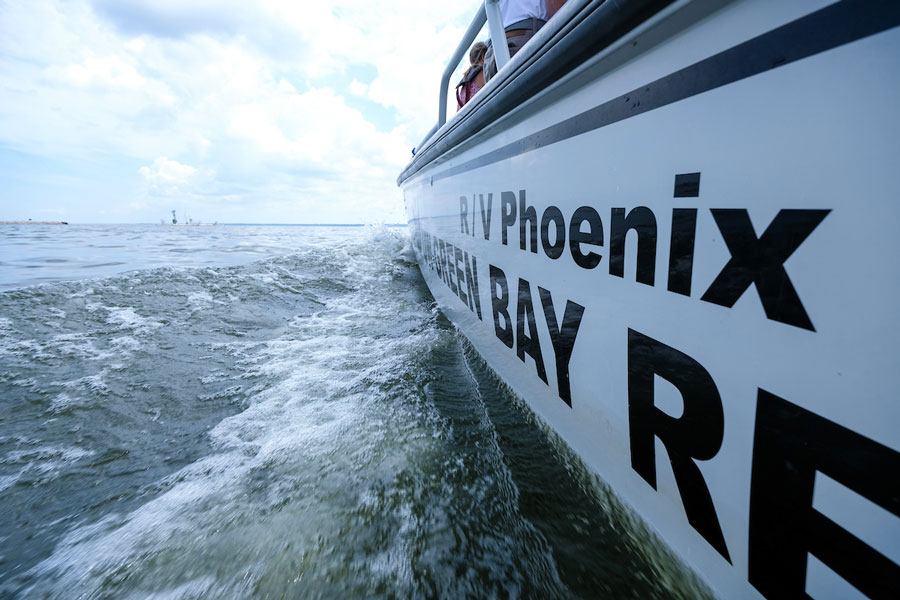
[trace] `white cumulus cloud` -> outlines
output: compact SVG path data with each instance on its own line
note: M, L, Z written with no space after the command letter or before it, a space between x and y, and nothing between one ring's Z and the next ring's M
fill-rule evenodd
M166 185L176 185L187 184L196 173L197 169L188 165L184 165L176 161L170 160L166 157L160 157L155 160L151 166L144 166L139 169L139 173L151 184Z
M300 3L290 0L47 0L0 1L0 151L16 152L39 163L90 165L78 185L88 189L103 169L122 174L120 188L109 192L110 207L97 205L88 222L103 210L119 219L157 221L159 205L149 200L152 196L177 197L218 221L405 221L396 177L409 158L409 151L436 120L437 86L447 56L451 54L479 3L396 1L382 4L364 0Z

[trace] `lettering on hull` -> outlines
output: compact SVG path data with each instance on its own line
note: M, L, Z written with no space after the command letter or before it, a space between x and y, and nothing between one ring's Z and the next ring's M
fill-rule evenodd
M830 212L826 209L782 209L758 237L754 229L748 209L712 209L711 214L732 256L699 297L701 301L730 308L752 287L756 291L768 319L811 331L816 330L783 264L814 231ZM578 206L567 223L563 210L551 204L542 211L528 201L527 190L502 191L499 222L500 244L556 260L564 256L568 238L569 256L578 267L587 270L595 269L602 263L604 243L604 225L600 213L592 206ZM650 287L658 285L656 273L658 229L656 215L648 206L612 207L609 211L608 275L625 278L626 239L632 231L637 237L635 281ZM695 240L698 208L673 208L666 287L669 292L692 297L693 270L696 248ZM476 238L475 194L470 203L467 195L459 197L460 215L460 234ZM700 197L700 173L676 175L674 197ZM477 194L482 235L485 241L490 241L493 193ZM517 232L518 244L513 240Z
M814 318L801 300L804 291L794 285L786 264L829 215L830 209L780 209L758 233L751 220L752 208L672 207L670 219L660 219L649 206L579 206L568 214L556 204L542 204L524 188L458 195L459 231L454 223L445 240L415 223L413 239L423 266L428 268L475 318L472 322L504 352L513 353L524 366L525 375L543 383L574 412L584 401L596 405L599 399L573 395L572 379L590 375L571 371L591 298L569 298L538 276L509 272L491 253L521 252L519 263L526 268L535 261L569 261L589 277L609 276L627 281L626 273L634 273L635 294L672 294L698 300L711 310L730 309L747 293L756 293L767 320L815 336ZM723 529L718 506L699 464L717 458L729 430L727 407L737 399L722 394L716 380L729 375L711 371L681 349L625 324L610 323L623 328L626 389L622 398L601 398L603 403L620 402L627 416L630 470L653 490L657 490L658 464L670 467L681 501L685 522L729 569L738 549L747 557L748 571L740 575L767 599L806 597L808 555L813 556L870 598L900 598L900 565L812 506L817 472L900 519L900 453L795 404L815 405L815 398L782 398L749 382L756 404L751 460L749 510L746 520L747 547L739 548L733 530ZM729 254L709 279L698 281L694 263L708 251L697 238L700 218L716 228ZM657 406L654 386L657 379L668 381L680 394L684 412L673 418ZM700 198L701 172L675 175L673 198ZM660 222L670 222L668 243L661 242ZM658 458L656 440L660 440L668 461ZM637 244L625 244L630 234ZM582 386L577 393L593 393Z

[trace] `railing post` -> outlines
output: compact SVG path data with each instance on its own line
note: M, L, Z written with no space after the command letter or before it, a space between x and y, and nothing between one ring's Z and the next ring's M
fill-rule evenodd
M484 6L487 18L488 24L497 70L498 71L503 68L510 59L508 47L498 0L485 0Z
M478 11L460 43L446 67L441 79L440 87L438 117L438 121L435 131L443 125L446 121L447 99L449 80L452 74L461 60L468 52L469 47L477 36L484 24L486 19L484 6L478 8ZM427 141L427 137L423 141L422 146Z

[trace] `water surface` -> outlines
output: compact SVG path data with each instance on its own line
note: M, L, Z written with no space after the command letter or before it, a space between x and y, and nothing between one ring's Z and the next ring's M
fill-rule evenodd
M430 598L697 598L706 593L497 378L439 312L415 265L404 259L406 229L253 227L177 228L143 226L1 229L0 367L0 597L79 598Z

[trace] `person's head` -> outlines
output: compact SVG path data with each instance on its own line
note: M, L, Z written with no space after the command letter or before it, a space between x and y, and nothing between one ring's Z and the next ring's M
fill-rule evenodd
M477 42L470 51L469 56L470 64L464 73L461 82L465 82L476 67L483 66L485 54L486 54L487 46L482 42Z
M469 58L471 65L482 65L484 61L485 54L487 49L485 43L479 41L472 47L469 54Z

